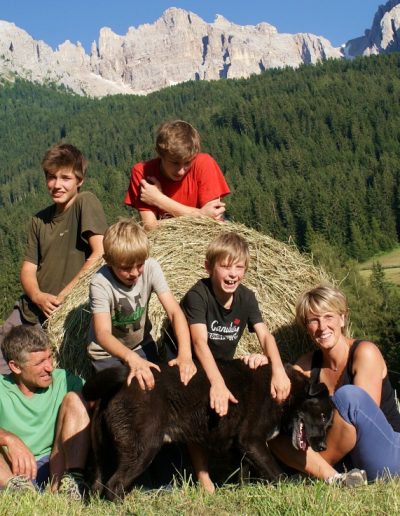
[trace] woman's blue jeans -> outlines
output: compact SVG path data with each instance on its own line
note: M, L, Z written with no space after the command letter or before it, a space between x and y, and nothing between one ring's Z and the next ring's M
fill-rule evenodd
M356 433L356 445L349 454L354 467L365 470L369 480L391 476L400 475L400 433L395 432L387 420L384 414L367 392L355 385L346 385L341 387L334 393L332 400L339 413L344 420L355 427Z

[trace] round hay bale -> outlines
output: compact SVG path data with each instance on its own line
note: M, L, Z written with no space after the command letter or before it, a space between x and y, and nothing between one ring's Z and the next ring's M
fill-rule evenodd
M293 323L295 302L299 294L305 289L327 279L325 272L314 266L310 258L300 253L294 245L285 244L244 225L228 221L221 224L209 218L178 217L163 221L158 228L150 232L151 255L159 261L172 292L179 300L198 279L206 276L204 265L205 254L208 243L220 232L234 231L245 237L249 244L251 257L249 269L245 276L244 284L255 292L265 321L277 340L283 360L292 361L309 346L303 333L299 331ZM88 373L88 363L86 355L90 317L88 305L88 287L92 276L102 263L101 259L79 281L58 311L48 321L47 330L57 354L61 366L84 375ZM152 295L149 307L149 317L153 325L154 338L159 341L165 321L165 313L156 296ZM245 331L239 345L237 355L252 351L261 351L255 335Z

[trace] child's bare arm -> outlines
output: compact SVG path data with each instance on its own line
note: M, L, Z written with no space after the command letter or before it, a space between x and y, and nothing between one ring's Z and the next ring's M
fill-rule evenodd
M163 193L159 185L150 183L143 178L140 182L141 186L140 193L140 200L145 203L151 206L155 206L170 214L175 217L182 216L196 216L205 215L216 219L220 219L225 211L225 204L218 198L210 201L200 208L186 206L172 199ZM156 180L152 177L153 182Z
M24 261L21 268L20 277L21 284L25 293L40 309L47 318L59 307L60 303L57 296L41 291L37 279L37 265L28 261Z
M153 374L151 368L161 371L159 366L142 358L134 351L128 348L112 335L112 325L110 313L92 313L94 330L97 343L106 351L111 355L121 360L131 369L127 379L127 384L129 385L133 377L136 377L142 390L150 390L154 388L155 383Z
M187 385L196 372L196 367L192 359L189 328L184 314L172 293L168 291L158 295L158 297L170 320L177 340L178 350L178 354L177 358L169 362L169 366L177 365L180 372L180 377L183 384Z
M57 296L60 303L64 300L65 297L70 291L77 282L82 274L92 266L96 260L103 256L104 251L103 248L103 235L95 234L90 232L87 237L88 242L91 250L91 253L84 263L81 268L71 281L67 284Z
M144 229L147 231L151 230L157 227L158 225L158 221L154 212L150 211L139 211L139 217Z
M289 396L290 390L290 381L287 375L281 359L280 354L275 339L268 329L265 323L258 323L253 326L264 353L268 358L270 360L272 369L271 388L271 393L272 397L277 399L278 403L284 400Z
M229 402L238 403L238 401L229 390L226 385L208 345L208 339L207 328L205 324L198 323L190 325L190 331L195 352L206 373L211 385L210 390L210 405L216 412L219 416L225 416L228 412Z

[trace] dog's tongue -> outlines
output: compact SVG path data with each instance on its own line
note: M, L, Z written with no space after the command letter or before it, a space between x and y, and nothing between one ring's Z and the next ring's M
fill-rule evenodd
M308 447L308 444L305 433L304 425L302 422L300 425L298 437L298 448L303 451L306 451Z

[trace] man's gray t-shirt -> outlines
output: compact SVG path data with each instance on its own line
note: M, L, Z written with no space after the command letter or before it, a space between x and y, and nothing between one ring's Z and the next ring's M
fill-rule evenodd
M145 261L143 272L134 286L126 286L118 280L108 266L104 265L93 277L90 284L90 305L91 313L110 313L112 323L112 334L127 347L136 350L152 341L151 333L151 324L148 318L148 304L151 293L161 294L170 291L159 263L155 259L150 258ZM96 341L92 322L90 330L88 352L92 360L109 358L110 354L103 349Z

